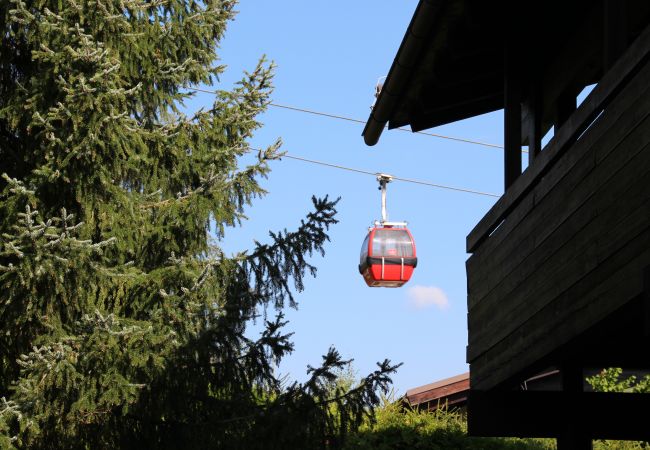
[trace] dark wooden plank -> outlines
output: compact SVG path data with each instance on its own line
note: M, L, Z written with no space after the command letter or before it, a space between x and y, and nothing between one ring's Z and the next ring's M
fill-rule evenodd
M547 180L554 189L556 185L554 178L560 171L555 171L539 184L532 194L536 205L534 210L508 232L508 238L492 251L482 248L467 261L469 294L470 298L468 303L470 308L484 297L527 258L534 249L544 244L545 240L562 224L571 213L591 198L596 188L593 182L585 184L588 173L592 171L595 165L594 158L598 159L601 153L610 153L616 149L614 161L618 161L616 166L600 169L612 174L616 173L620 164L626 161L623 155L634 156L647 142L650 123L647 116L644 122L635 124L636 133L633 140L629 143L631 152L619 149L620 142L610 146L607 151L596 149L592 154L580 155L581 159L579 166L573 166L570 175L562 178L563 185L547 194ZM621 123L621 127L615 127L612 135L617 135L626 125ZM525 212L530 210L529 202L526 203ZM513 214L519 214L518 207ZM647 103L650 107L650 96ZM489 261L488 266L483 263Z
M468 358L470 362L519 328L531 317L538 313L553 299L557 291L568 289L572 280L562 276L568 271L575 277L584 276L595 269L597 265L596 250L596 242L578 226L570 230L577 239L566 241L562 239L565 244L557 252L550 254L558 264L549 263L538 266L536 261L530 262L516 271L513 275L503 280L499 287L499 291L492 293L469 312L469 323L471 332L469 336Z
M604 170L594 176L595 184L604 181L600 177L608 177L609 181L596 191L593 202L578 209L546 245L538 247L533 254L484 299L469 310L468 322L470 329L468 355L469 361L503 338L540 310L574 282L589 273L604 259L616 251L637 233L650 225L647 198L650 194L650 186L643 180L650 177L650 145L639 156L628 163L628 171L612 176Z
M580 206L591 197L596 188L593 179L581 178L583 188L576 192L559 188L555 194L545 202L537 205L513 232L509 233L509 238L502 246L492 253L486 253L487 257L493 256L493 263L487 267L481 267L479 273L472 272L468 266L468 280L470 288L468 295L468 309L473 313L485 303L489 304L494 297L503 297L525 281L527 276L551 256L570 239L581 231L586 224L594 218L594 212L580 210ZM564 219L577 211L581 211L582 216L577 217L578 223L570 222L561 236L541 248L538 244L542 238L536 234L544 236L557 229L559 225L555 222ZM546 216L552 216L552 220L549 224L543 220ZM500 301L499 315L504 312L504 305ZM585 170L592 169L585 164L581 166Z
M614 209L607 214L602 216L601 225L607 232L598 237L599 243L597 256L599 261L607 258L618 250L623 242L634 239L635 236L646 228L650 227L650 190L641 178L638 183L626 192L623 196L628 197L628 205L632 206L628 214L619 213L620 210ZM650 178L650 169L647 165L644 169L646 179ZM619 198L617 204L625 202L625 198ZM650 148L646 147L646 155L650 153ZM650 158L645 157L645 161L650 163ZM633 196L634 201L629 200Z
M466 269L468 276L468 294L477 301L493 288L496 283L491 271L500 267L513 253L507 247L513 239L507 239L510 235L530 213L536 205L534 191L523 197L507 218L482 246L471 255L466 262ZM521 260L509 260L514 265L520 262L528 252L532 251L533 237L528 238L530 246L525 238L518 241L521 252L514 256Z
M550 197L540 202L529 216L508 234L509 238L493 251L484 253L482 249L467 262L468 271L469 303L470 309L493 289L501 280L507 276L537 247L544 245L545 241L570 214L595 193L596 185L583 183L587 180L580 176L591 171L594 155L590 157L584 156L580 166L572 170L571 177L563 178L565 184L550 194L538 194ZM612 154L611 149L616 149L611 159L612 167L604 167L599 170L606 176L615 174L623 163L638 153L648 143L650 124L646 116L645 122L637 123L635 133L630 135L629 150L619 149L620 143L613 144L607 154ZM475 257L483 256L479 261L491 261L487 266L476 262ZM597 148L595 155L597 160L600 153ZM614 132L618 133L622 128L617 127ZM541 182L538 189L545 188ZM537 187L534 198L537 202ZM531 246L531 235L535 243ZM603 161L598 162L603 166Z
M467 261L469 309L497 285L500 279L504 278L525 259L535 246L542 244L546 238L567 217L558 213L558 208L571 212L570 207L579 207L566 200L576 196L575 187L597 162L602 164L602 159L618 149L621 141L628 134L641 126L646 117L636 117L650 110L650 91L645 78L641 77L631 84L627 96L635 101L630 107L623 97L615 102L599 120L563 158L556 165L535 187L523 201L510 215L507 220ZM567 176L575 180L562 190L554 190L559 182L566 182ZM645 70L650 78L650 64ZM533 235L536 240L533 247L531 242ZM636 89L644 86L645 92ZM530 223L524 226L522 221Z
M468 433L474 436L503 436L556 437L568 431L567 426L572 420L580 419L576 426L595 439L619 439L650 440L650 432L646 416L637 411L647 411L650 406L650 395L621 393L577 393L514 391L508 392L471 390L468 401Z
M641 271L650 263L650 228L643 232L607 260L600 263L592 273L575 284L537 314L496 345L470 361L470 386L480 389L491 389L543 360L547 364L554 364L547 358L568 342L602 320L632 299L639 296L642 289ZM630 339L629 346L638 346L637 359L633 364L639 368L648 367L650 363L645 356L644 345Z
M607 201L615 207L604 208L605 212L599 215L597 220L584 227L580 225L574 226L575 221L567 222L575 236L564 246L558 245L559 249L547 264L537 264L537 259L531 259L527 266L520 269L512 278L518 276L523 282L516 285L519 289L500 295L496 294L469 311L470 347L468 355L472 356L484 349L534 314L546 303L552 300L551 294L560 290L574 279L580 276L580 271L585 271L605 259L641 231L649 226L648 186L640 179L634 188L624 192L618 197ZM645 170L646 177L650 177L650 150L646 149L644 166L638 165L634 169ZM631 198L627 203L620 200L624 195ZM512 284L504 284L504 289L512 289ZM578 213L574 218L581 218L582 214ZM548 245L539 249L546 251Z
M592 375L600 371L592 368L615 367L635 367L636 371L626 371L631 375L639 375L639 370L650 370L650 360L644 357L645 351L650 345L650 339L645 335L643 330L644 304L642 296L639 294L608 314L603 320L591 325L578 336L557 348L542 358L531 362L518 372L512 372L512 377L499 385L499 389L511 389L521 385L522 381L553 368L562 366L563 361L571 361L580 362L583 367L590 368L585 372ZM485 367L480 366L477 374L473 374L474 378L473 382L481 384L485 382L485 373L481 372ZM554 384L542 390L561 390L560 379ZM477 368L478 364L472 364L471 369ZM590 311L589 305L583 310ZM603 292L599 295L610 295Z
M517 228L510 233L510 239L485 259L492 260L491 264L485 266L469 265L473 257L468 260L468 307L471 312L480 314L482 302L488 302L484 307L489 309L490 298L499 303L499 313L502 314L509 309L503 298L518 286L528 282L528 278L563 246L569 239L573 239L594 217L598 208L605 209L608 204L620 203L620 199L610 197L621 194L619 188L613 188L606 184L608 179L617 176L620 165L634 157L648 144L650 121L645 121L646 125L637 127L637 133L630 135L630 148L626 151L620 150L611 154L611 158L602 163L598 170L588 177L581 177L585 170L575 170L571 173L578 178L579 182L569 177L564 183L532 212ZM645 169L643 163L647 161L647 155L645 159L637 159L638 163L632 172L618 176L632 175L645 176L640 170ZM584 206L595 194L604 197L592 206ZM584 164L590 171L592 164ZM585 158L584 163L592 163ZM624 216L624 212L616 212ZM617 209L624 205L618 204ZM602 183L600 190L598 184Z
M650 27L648 27L617 61L613 67L605 74L599 83L562 128L557 131L552 141L537 159L536 164L519 177L507 191L469 234L467 240L467 251L471 253L486 239L495 228L517 204L521 199L546 172L558 157L575 138L580 135L602 109L606 107L619 91L634 74L636 69L646 58L650 52Z
M548 302L530 305L535 308L535 314L522 317L515 327L505 323L505 320L491 321L487 323L471 322L473 332L468 348L468 359L470 363L477 360L480 356L497 347L510 336L518 333L526 339L526 341L515 341L508 346L507 351L515 351L522 347L530 348L544 345L533 340L536 330L531 330L529 321L534 319L538 325L545 329L554 327L556 322L563 320L572 313L572 309L549 309L549 305L562 298L569 292L574 292L576 285L582 285L589 281L596 286L600 283L607 281L608 275L596 270L598 266L594 262L595 258L593 254L598 251L593 246L589 250L591 254L582 257L575 263L573 268L566 269L576 270L575 265L582 266L580 270L584 273L582 278L572 283L564 282L561 286L551 285L539 288L551 294ZM590 293L587 288L581 295L586 296ZM635 257L634 251L630 249L630 256ZM611 270L616 270L620 268L610 265ZM616 261L626 266L626 261ZM518 311L514 311L510 317L515 316ZM560 267L557 271L561 271L565 267ZM583 300L576 299L577 304ZM480 340L482 335L486 342ZM568 336L567 339L573 338L575 336ZM503 331L497 327L504 327ZM638 249L638 253L644 249ZM512 348L513 344L518 348ZM571 332L578 332L576 329ZM527 317L528 321L523 321Z

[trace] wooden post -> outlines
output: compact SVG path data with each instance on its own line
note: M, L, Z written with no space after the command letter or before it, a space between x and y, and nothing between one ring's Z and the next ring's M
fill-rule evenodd
M510 24L505 37L504 72L504 173L505 189L507 190L520 175L522 162L521 155L522 129L521 110L522 93L521 56L521 48L519 44L523 38L517 31L516 25Z
M627 45L627 16L625 6L626 2L618 0L604 0L603 8L604 24L604 46L603 50L604 60L603 62L605 71L612 67L616 60L621 56Z
M555 129L555 133L557 133L559 129L567 120L576 109L577 102L575 89L572 87L567 87L558 97L556 101L555 114L556 112Z
M566 415L566 427L564 432L557 437L557 450L593 450L591 437L585 432L586 428L582 417L578 414L574 414L570 411L563 411ZM561 369L563 395L569 400L572 396L577 399L579 394L583 391L584 377L582 367L572 363L565 363ZM571 408L570 402L565 402L569 404L569 409L578 410L578 408Z
M528 144L528 162L529 166L533 163L534 159L538 156L541 150L541 142L542 138L541 133L542 103L541 88L537 74L533 68L530 69L531 78L528 83L528 94L526 100L523 105L524 109L524 114L527 118L524 124L522 125L525 138Z
M647 266L643 272L643 325L643 335L646 337L650 336L650 266Z

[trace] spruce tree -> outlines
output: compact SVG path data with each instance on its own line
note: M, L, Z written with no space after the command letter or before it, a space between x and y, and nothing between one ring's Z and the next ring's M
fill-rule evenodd
M234 13L234 0L7 0L0 2L0 294L0 448L306 448L335 447L372 412L379 391L386 391L394 366L386 361L352 388L342 388L335 375L347 364L334 348L327 351L319 368L308 367L308 381L287 383L275 375L277 364L293 349L290 333L284 332L283 308L295 306L293 292L302 290L304 277L316 273L308 257L323 253L329 227L335 223L336 201L313 198L314 208L295 230L270 233L268 240L234 256L224 255L218 246L228 228L245 220L244 209L265 192L258 182L269 174L269 162L281 156L280 140L257 152L256 163L241 168L241 156L252 151L248 142L260 124L255 118L270 102L273 66L263 59L233 89L218 91L211 109L184 116L182 102L192 96L192 86L215 84L224 67L216 64L218 43ZM246 335L247 326L256 318L266 326L256 340Z

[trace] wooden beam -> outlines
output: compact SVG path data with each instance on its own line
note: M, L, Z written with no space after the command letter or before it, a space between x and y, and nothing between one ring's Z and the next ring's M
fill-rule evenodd
M532 75L528 81L528 95L523 105L522 120L522 125L524 137L524 141L528 146L529 167L541 152L542 130L542 122L543 110L541 90L541 86L533 65L528 72Z
M650 266L647 266L643 272L643 295L642 299L643 309L643 337L650 337Z
M559 391L482 391L470 390L468 402L468 433L473 436L516 436L556 438L571 432L567 425L575 417L580 428L586 433L575 442L582 446L593 439L650 440L650 429L647 425L647 417L638 411L648 411L650 407L650 394L580 392L566 393Z
M527 24L527 43L526 50L522 53L524 80L524 88L522 108L522 144L528 146L528 166L532 165L541 150L541 143L543 135L542 128L544 113L544 105L542 92L544 88L542 82L544 61L542 59L544 45L542 41L543 29L536 17ZM536 14L540 11L536 11L532 14Z
M557 437L557 450L592 450L593 447L591 438L583 433L582 431L569 428L569 429Z
M561 374L562 388L565 392L582 392L584 383L583 368L575 363L569 362L565 362L562 366L561 370Z
M506 191L521 174L522 159L521 154L522 130L521 114L522 90L522 74L521 67L522 61L520 44L522 36L517 32L518 28L513 24L509 24L505 39L504 72L504 182Z
M573 33L562 45L553 51L553 55L549 60L543 61L543 70L540 71L541 83L543 87L544 109L542 119L542 135L549 131L556 121L557 115L554 107L558 98L568 85L578 86L580 87L597 82L602 75L602 48L599 44L602 40L602 8L599 2L593 2L588 9L584 11L583 21L576 23ZM546 25L542 30L549 31ZM555 134L559 131L556 125ZM544 47L543 40L540 46Z
M627 44L627 19L626 2L618 0L603 0L604 4L603 12L604 20L604 44L603 52L604 60L603 62L605 71L612 67L616 60L621 56L625 49Z

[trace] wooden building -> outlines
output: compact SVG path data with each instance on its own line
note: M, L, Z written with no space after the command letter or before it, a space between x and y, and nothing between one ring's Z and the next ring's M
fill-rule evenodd
M465 408L467 403L469 388L469 373L465 373L407 390L402 400L407 405L411 408L429 411L433 411L441 407L450 408Z
M407 390L402 399L405 405L412 409L416 409L428 411L434 411L439 408L460 409L465 411L470 391L469 372L465 373ZM522 381L517 390L551 392L562 390L562 375L559 370L553 369L535 375ZM624 370L621 375L621 380L630 377L640 380L650 374L649 370ZM597 375L602 370L585 368L584 372L583 391L594 391L585 378ZM554 400L552 395L548 400Z
M613 366L650 370L650 3L646 0L543 1L420 0L364 131L364 142L373 146L384 129L410 125L414 132L495 110L504 109L504 194L467 237L468 327L467 361L470 365L469 430L473 435L558 437L558 448L591 448L591 440L597 438L650 440L650 427L641 411L650 410L648 395L584 392L583 383L585 369ZM551 368L561 371L561 389L550 391L520 390L521 381ZM589 85L596 85L580 106L576 104L576 95ZM522 174L522 149L527 149L528 167ZM542 137L553 128L553 137L542 149Z

